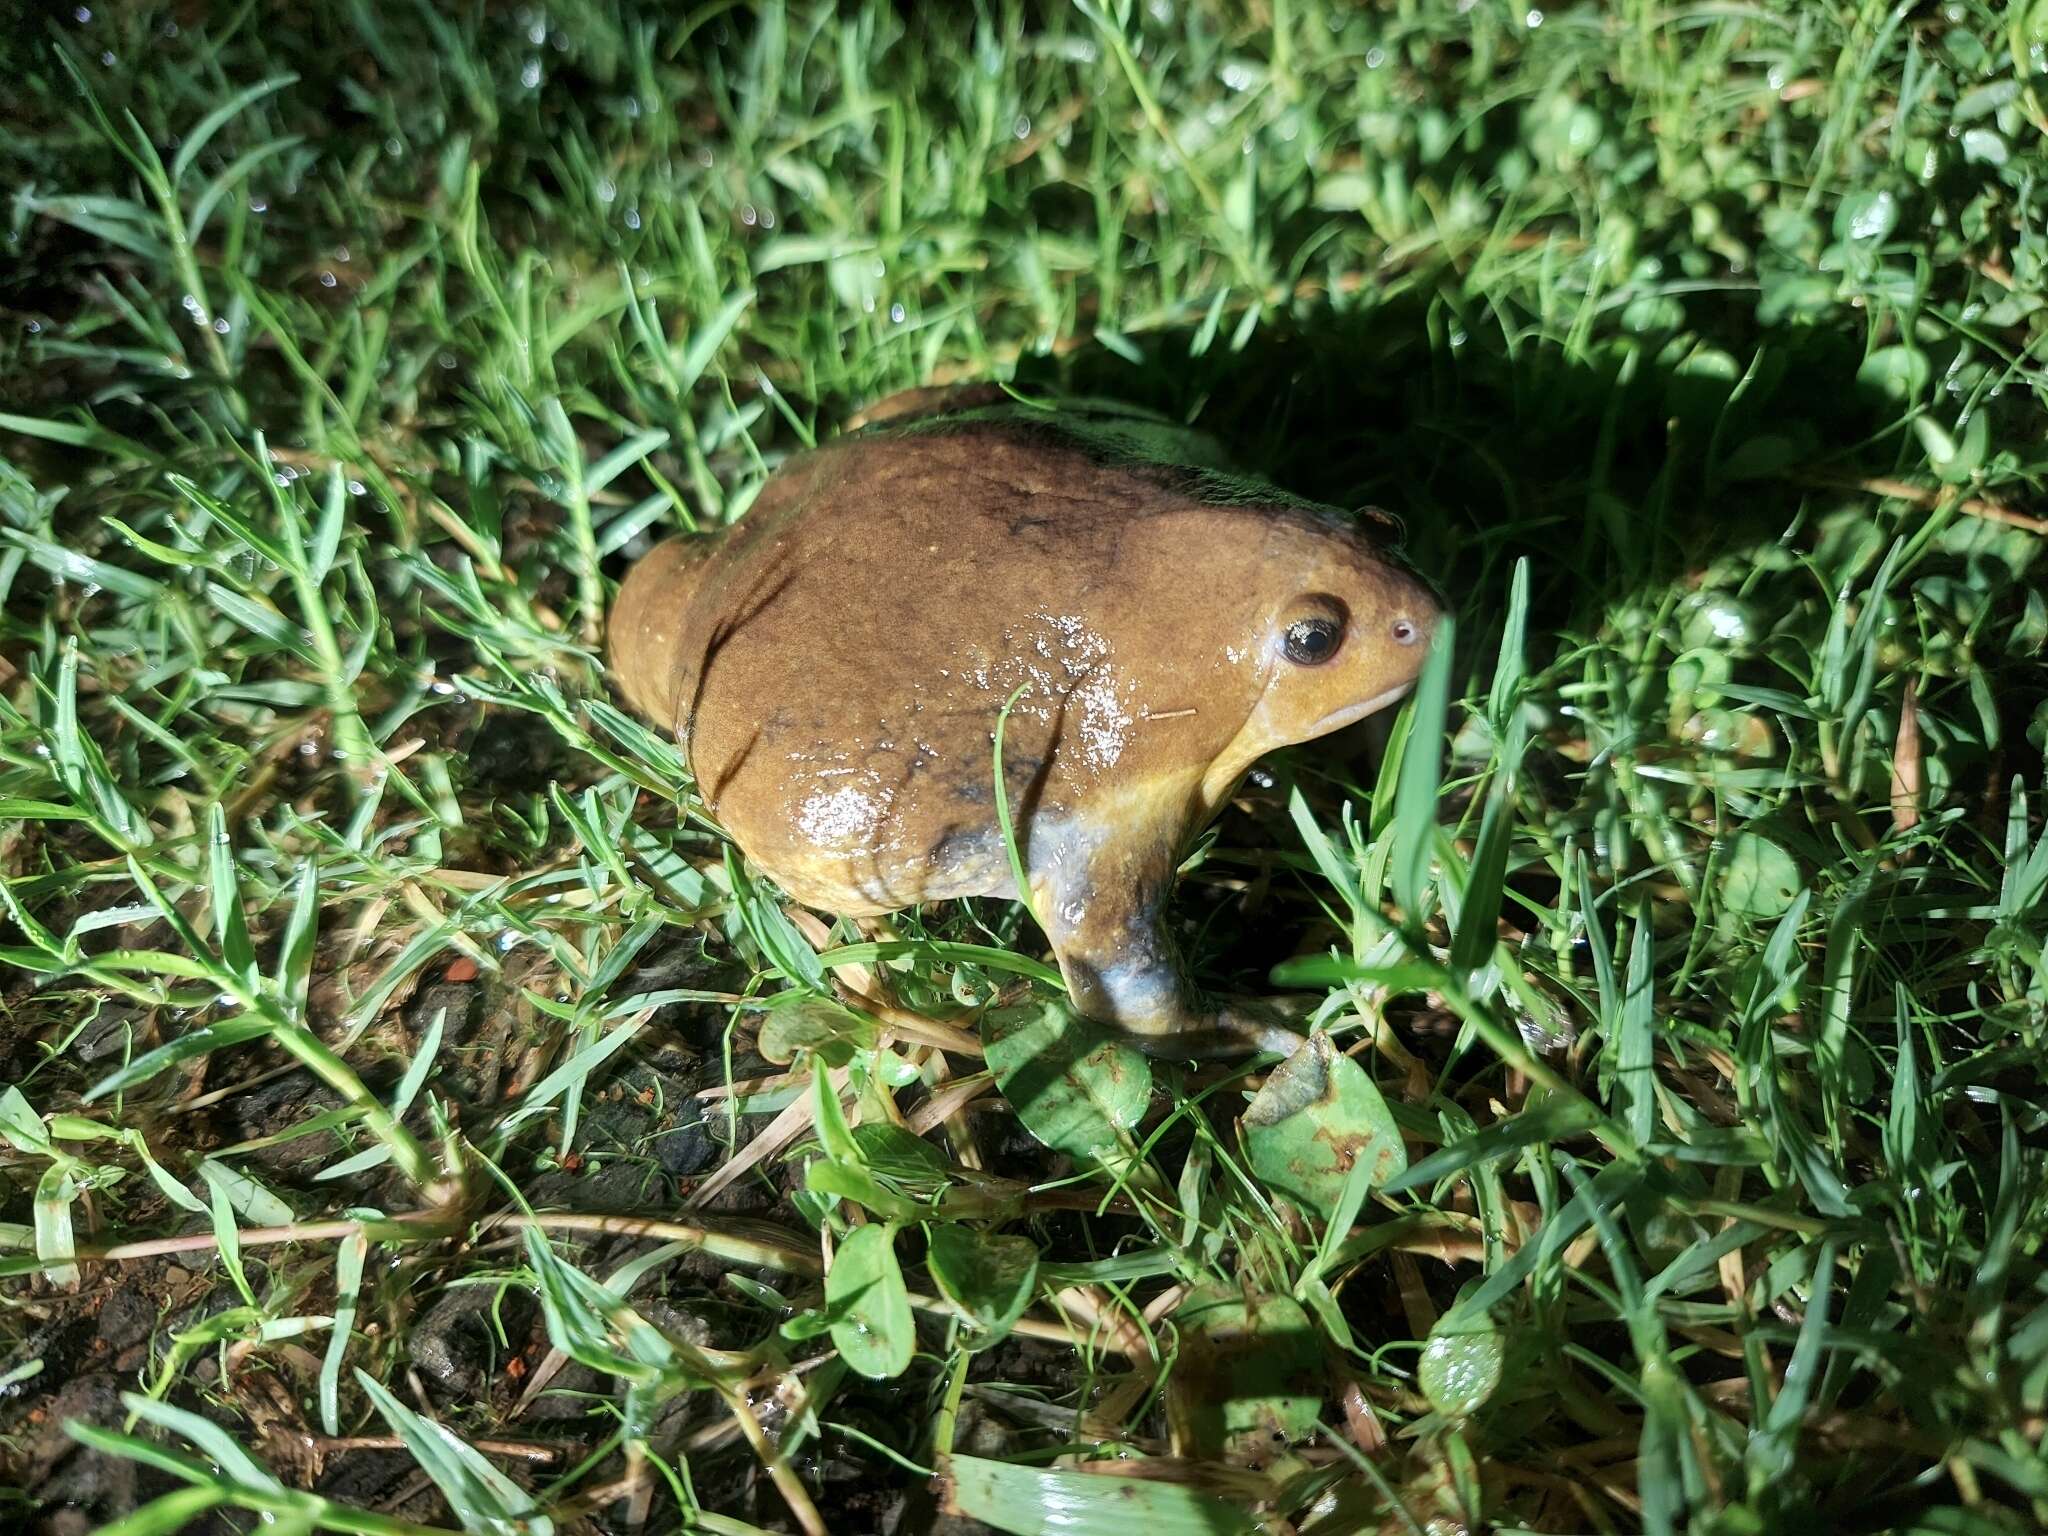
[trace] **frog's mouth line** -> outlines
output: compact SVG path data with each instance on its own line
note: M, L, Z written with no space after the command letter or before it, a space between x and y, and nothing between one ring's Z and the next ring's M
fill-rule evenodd
M1309 736L1314 737L1330 733L1356 722L1388 706L1398 702L1413 690L1415 683L1410 681L1367 700L1332 712L1318 720L1310 729Z

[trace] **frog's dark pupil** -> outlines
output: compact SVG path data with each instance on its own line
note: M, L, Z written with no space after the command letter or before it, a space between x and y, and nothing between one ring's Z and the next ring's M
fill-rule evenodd
M1296 621L1287 629L1284 639L1284 650L1289 659L1299 664L1314 664L1328 659L1337 649L1338 627L1332 620L1316 618Z

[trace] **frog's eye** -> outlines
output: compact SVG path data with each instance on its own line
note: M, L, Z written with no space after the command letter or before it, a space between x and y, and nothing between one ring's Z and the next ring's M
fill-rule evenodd
M1288 626L1283 636L1283 651L1288 660L1299 665L1316 665L1327 661L1336 654L1342 639L1342 627L1336 620L1328 617L1315 616L1297 619Z

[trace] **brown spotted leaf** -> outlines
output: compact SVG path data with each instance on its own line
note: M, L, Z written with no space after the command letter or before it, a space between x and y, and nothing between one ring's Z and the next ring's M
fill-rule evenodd
M1242 1123L1245 1148L1252 1169L1269 1188L1326 1220L1336 1207L1354 1165L1363 1160L1368 1164L1367 1187L1379 1187L1406 1169L1406 1153L1393 1117L1380 1091L1357 1063L1337 1051L1327 1034L1317 1033L1274 1071L1246 1109Z

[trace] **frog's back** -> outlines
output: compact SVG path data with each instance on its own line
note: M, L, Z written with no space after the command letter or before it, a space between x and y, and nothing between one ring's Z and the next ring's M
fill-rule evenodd
M1145 727L1145 708L1209 687L1200 677L1141 686L1130 668L1138 650L1168 647L1190 590L1212 614L1233 602L1220 570L1204 578L1200 560L1225 558L1216 541L1133 537L1134 528L1189 508L1185 476L1138 455L1158 448L1083 435L1000 406L846 437L782 466L740 524L713 540L692 541L622 589L618 610L644 637L619 662L635 705L676 727L708 807L795 895L841 911L886 910L913 901L1004 890L1010 881L993 809L992 729L1020 686L1006 729L1005 769L1013 805L1030 812L1041 845L1073 821L1078 803L1149 758L1195 762L1203 752L1186 734L1219 728L1229 711Z

